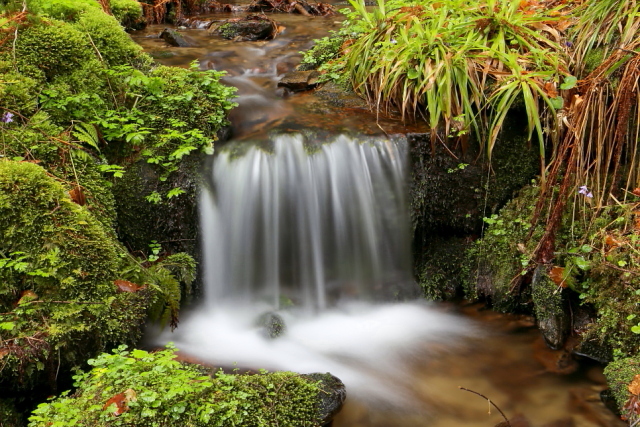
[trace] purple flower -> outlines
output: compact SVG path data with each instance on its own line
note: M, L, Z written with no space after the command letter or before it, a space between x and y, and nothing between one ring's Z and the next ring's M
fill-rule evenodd
M579 189L578 193L581 194L582 194L589 198L593 198L593 195L591 191L590 192L586 185L582 185L584 186L580 186Z
M5 112L1 119L0 120L1 121L5 123L9 123L13 121L14 114L13 114L10 112Z
M565 44L566 47L571 48L573 47L573 43L570 41L566 41Z

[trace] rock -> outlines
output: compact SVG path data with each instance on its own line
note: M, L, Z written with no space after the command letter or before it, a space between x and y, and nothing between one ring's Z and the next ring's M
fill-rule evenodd
M344 383L338 378L328 373L312 373L310 374L304 374L301 376L315 382L320 381L319 385L321 389L318 394L319 403L318 412L318 416L319 424L324 426L332 421L335 416L341 409L346 398L346 389Z
M238 41L245 41L268 40L275 38L278 33L278 24L274 21L264 16L254 15L249 15L244 18L229 19L215 30L219 35L226 39Z
M319 73L313 69L309 71L295 71L287 73L278 83L278 87L284 87L294 92L306 91L315 88L318 84Z
M586 357L596 361L600 363L610 363L613 359L613 352L611 348L607 345L598 341L587 340L589 341L583 341L579 344L576 347L573 351L573 353L579 356Z
M607 409L611 411L614 415L619 416L620 412L614 396L610 389L604 389L600 394L600 399Z
M283 318L279 314L272 312L267 312L260 316L257 322L259 326L263 328L262 333L265 337L269 338L274 339L285 334L286 332L286 325Z
M165 42L173 46L180 47L188 47L193 45L187 41L179 32L173 29L166 28L160 33L159 38L163 39Z
M536 317L539 328L548 346L553 349L557 350L563 347L565 341L569 331L570 320L564 306L562 288L559 288L549 277L547 271L547 266L541 264L536 267L533 274L531 286L533 300L535 305Z

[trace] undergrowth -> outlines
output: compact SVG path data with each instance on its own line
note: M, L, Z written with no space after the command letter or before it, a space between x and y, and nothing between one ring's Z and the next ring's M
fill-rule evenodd
M141 350L128 351L125 347L120 347L111 354L102 354L88 363L94 368L88 372L81 372L74 376L76 390L73 394L66 392L51 402L42 404L35 410L30 418L30 427L83 426L91 427L104 426L168 426L179 425L196 427L238 425L262 427L279 425L284 426L317 426L317 394L319 390L315 383L290 372L262 373L251 375L240 375L228 374L219 371L208 374L204 368L177 361L174 346L168 345L166 349L151 353Z

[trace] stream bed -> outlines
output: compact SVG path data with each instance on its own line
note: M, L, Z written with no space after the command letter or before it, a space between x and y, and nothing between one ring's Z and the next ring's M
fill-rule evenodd
M470 333L454 344L414 343L403 374L410 378L400 404L396 395L387 405L351 396L334 422L332 427L450 427L454 426L491 427L503 421L501 414L474 391L488 397L510 418L513 427L613 427L626 425L602 405L598 394L607 387L600 365L586 361L579 365L560 360L568 355L546 349L532 318L497 314L474 305L459 306L439 305L437 310L455 314L481 333ZM133 34L133 39L162 64L185 67L197 60L201 70L213 69L229 73L222 81L238 88L238 107L231 114L233 141L259 140L273 133L340 134L382 136L389 134L426 131L422 124L403 124L397 120L379 117L359 105L323 99L311 93L291 94L277 87L278 80L301 61L300 51L309 48L313 39L325 36L340 26L341 15L326 17L310 17L288 14L275 14L270 16L287 29L273 41L237 42L225 40L202 29L181 29L182 34L193 43L194 47L172 47L156 36L167 26L157 25ZM243 14L216 14L198 19L219 21ZM384 382L386 371L372 373ZM189 318L180 327L189 328ZM391 387L387 393L396 393ZM181 349L180 340L175 340Z

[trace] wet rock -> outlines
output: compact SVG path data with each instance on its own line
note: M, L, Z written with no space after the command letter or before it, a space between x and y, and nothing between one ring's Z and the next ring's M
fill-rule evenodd
M211 20L203 20L195 18L182 18L177 21L177 25L187 28L196 29L208 29L212 25L213 21Z
M286 325L283 318L278 314L273 312L269 312L262 315L258 318L258 325L262 328L262 332L263 336L273 339L280 337L286 333Z
M188 47L193 45L187 41L179 32L173 29L166 28L160 33L159 37L163 40L170 45L178 47Z
M319 382L320 390L318 394L319 403L318 410L318 418L320 426L329 424L341 409L346 398L346 389L344 383L338 378L328 373L312 373L310 374L303 374L302 377L314 382Z
M274 21L264 16L254 15L249 15L243 18L239 18L229 19L215 30L219 35L226 39L238 41L245 41L268 40L275 38L278 33L278 24Z
M310 71L294 71L286 74L278 83L278 87L284 87L294 92L299 92L314 89L318 84L319 73L314 70Z
M589 358L596 361L600 363L610 363L613 359L613 353L611 348L605 344L598 341L590 340L580 342L573 350L573 353L576 355Z
M534 271L531 286L533 299L535 307L537 323L547 345L551 348L556 350L562 348L564 344L569 331L570 320L567 312L564 308L563 294L562 289L557 286L548 276L546 265L538 265Z
M329 82L316 89L315 96L323 100L327 101L333 106L340 108L354 108L367 109L367 102L352 91L347 91L336 83L332 82ZM298 71L303 71L299 67Z
M620 412L616 401L612 391L609 388L600 392L600 399L607 409L617 416L619 416Z

